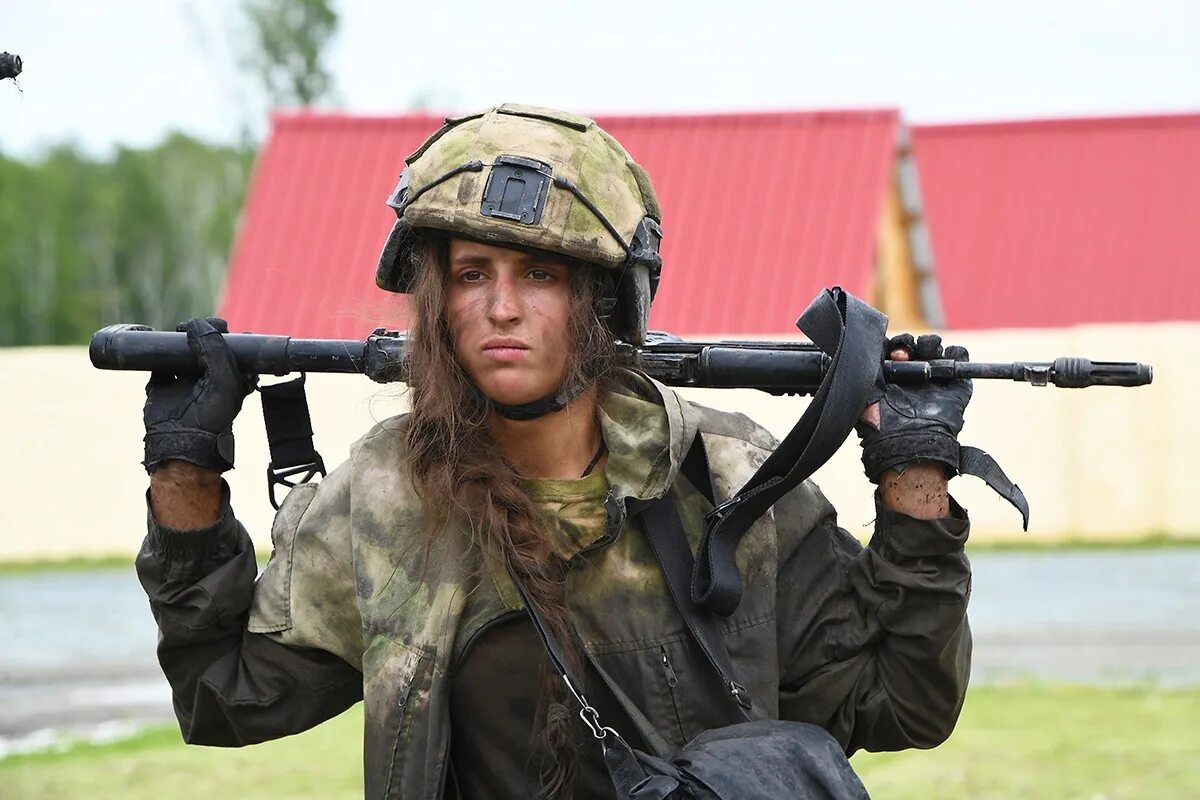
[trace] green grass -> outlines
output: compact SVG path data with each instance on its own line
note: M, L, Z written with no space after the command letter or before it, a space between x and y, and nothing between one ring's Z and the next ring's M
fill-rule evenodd
M967 546L967 552L1041 552L1119 550L1146 550L1200 547L1200 535L1177 536L1158 533L1110 538L1098 538L1083 536L1065 536L1048 539L1023 538L1019 531L1010 538L970 540Z
M361 733L361 704L345 714L303 734L255 746L235 749L184 746L175 726L155 727L122 741L100 745L77 744L64 752L14 756L0 762L0 797L5 800L53 798L63 799L178 800L272 800L276 798L347 800L362 798Z
M974 688L970 691L959 726L949 741L932 751L855 755L853 763L874 797L907 800L934 798L977 798L981 800L1004 800L1020 798L1079 798L1083 800L1129 800L1147 798L1200 798L1200 688L1174 689L1155 687L1100 688L1033 684Z
M51 558L8 561L0 561L0 577L50 571L79 571L99 569L131 569L134 562L134 553L122 555L96 556L55 559Z
M1200 798L1200 687L1175 689L1159 687L1104 688L1034 684L972 688L957 730L947 743L932 751L856 755L852 762L876 800L975 798L986 800L1045 798L1096 800ZM301 736L236 750L185 747L174 728L155 728L123 741L104 745L76 745L65 752L17 756L0 762L0 798L121 798L125 800L158 800L162 798L357 798L361 796L361 705L357 708Z

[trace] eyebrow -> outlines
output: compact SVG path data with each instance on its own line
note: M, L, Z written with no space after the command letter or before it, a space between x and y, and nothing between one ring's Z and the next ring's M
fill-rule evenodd
M489 264L491 259L484 255L467 253L469 254L456 256L450 263L454 266L477 266Z
M492 262L492 258L486 254L466 253L454 257L451 261L451 266L458 267L469 266L467 267L486 266ZM535 265L546 266L557 265L566 266L566 262L549 255L544 256L531 253L521 253L521 261L523 265Z

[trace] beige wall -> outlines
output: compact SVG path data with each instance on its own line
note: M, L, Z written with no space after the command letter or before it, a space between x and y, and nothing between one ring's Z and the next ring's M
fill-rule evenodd
M954 334L952 340L967 345L974 360L1049 360L1058 355L1080 355L1108 360L1142 360L1155 366L1155 384L1135 389L1062 390L995 381L978 382L962 441L989 450L1026 492L1032 508L1030 537L1041 539L1166 534L1184 536L1200 535L1200 503L1196 503L1184 455L1200 452L1200 432L1189 407L1200 392L1200 323ZM85 348L0 349L0 453L6 473L0 484L0 560L134 553L142 537L146 478L140 466L142 375L97 371L90 367ZM331 467L345 458L350 443L373 423L403 408L399 387L380 387L360 377L312 376L308 384L317 445ZM236 508L263 550L267 548L271 510L265 495L266 446L257 398L252 396L236 427L239 467L230 474ZM867 535L872 516L871 487L860 473L855 436L816 477L839 510L842 524L860 536ZM805 399L771 397L749 390L690 391L690 397L709 405L747 412L782 437L802 411ZM976 539L1020 536L1018 514L973 478L957 478L951 492L972 512Z

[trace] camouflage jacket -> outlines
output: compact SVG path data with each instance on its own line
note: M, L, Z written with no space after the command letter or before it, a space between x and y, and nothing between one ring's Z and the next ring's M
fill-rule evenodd
M460 530L443 530L430 539L420 522L420 502L406 476L402 416L383 422L355 445L350 459L321 482L292 489L272 526L273 554L256 585L253 547L227 506L216 526L200 532L177 532L151 523L137 566L161 632L158 657L174 689L176 710L186 740L197 743L238 746L303 730L365 698L365 785L367 797L439 798L445 793L449 744L448 679L481 631L523 608L507 574ZM737 552L745 592L737 612L720 624L738 676L765 714L824 725L849 752L935 746L951 732L965 696L971 648L966 612L971 577L963 549L969 523L956 504L954 518L924 522L878 508L874 536L866 549L837 525L834 509L810 481L795 489L752 527ZM608 523L603 533L589 536L558 523L556 548L574 554L566 591L572 616L586 651L611 674L658 748L675 748L704 729L736 722L722 698L715 698L706 664L695 655L637 518L626 518L626 500L674 494L694 545L708 501L679 472L681 458L697 430L704 439L718 501L736 491L769 454L775 441L746 417L692 405L665 387L629 373L623 386L602 399L601 423L608 450ZM661 666L666 656L675 668L670 683Z

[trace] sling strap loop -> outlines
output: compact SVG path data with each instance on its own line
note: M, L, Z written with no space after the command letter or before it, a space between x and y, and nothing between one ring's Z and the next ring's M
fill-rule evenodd
M981 479L998 494L1010 503L1021 513L1023 520L1023 529L1027 531L1029 522L1029 507L1028 502L1019 486L1011 481L991 455L981 449L969 446L960 446L960 473L972 475Z
M870 395L883 355L886 339L887 317L836 286L819 294L797 322L798 327L832 359L815 397L793 429L735 496L720 504L707 515L691 581L691 597L700 608L726 617L734 613L741 599L742 589L735 558L737 546L751 525L781 497L808 478L833 455L852 430Z
M267 469L268 495L273 507L278 511L280 503L276 496L276 488L283 485L289 489L312 480L318 474L324 477L326 472L323 460L314 447L312 426L305 390L306 375L302 373L298 378L286 382L259 387L271 459ZM295 475L304 475L298 480L291 480Z

